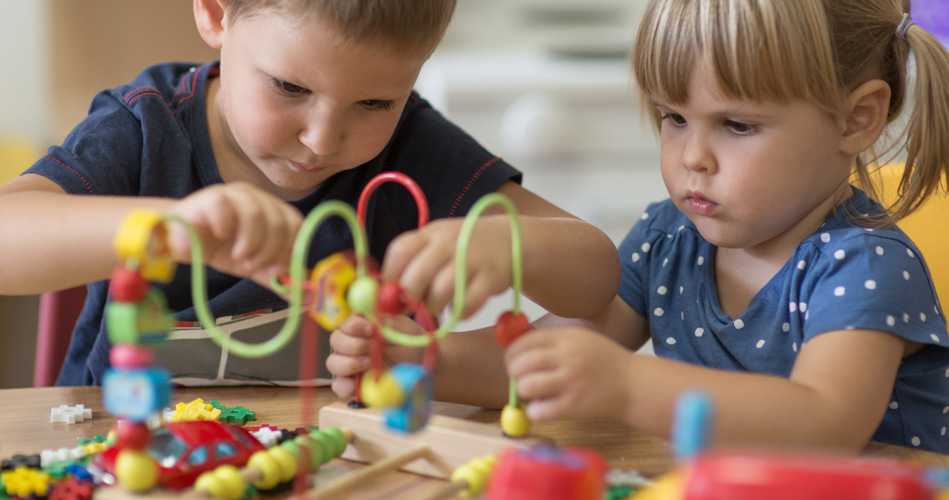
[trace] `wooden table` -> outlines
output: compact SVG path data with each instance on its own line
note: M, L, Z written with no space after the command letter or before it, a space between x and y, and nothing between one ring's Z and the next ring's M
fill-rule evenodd
M15 454L38 453L42 450L76 446L78 439L108 434L115 420L104 409L99 387L69 387L65 388L16 389L0 390L0 401L5 406L0 415L0 456L8 458ZM630 429L620 422L607 420L537 423L531 433L553 439L560 446L581 446L593 449L604 457L612 468L635 470L650 478L671 470L674 464L667 442L650 434ZM172 403L187 402L200 397L206 401L217 400L227 406L241 406L256 411L257 420L249 425L269 424L281 428L294 429L302 424L299 389L246 387L179 389L172 395ZM351 499L376 498L410 499L418 498L442 482L433 479L405 473L392 473L350 495ZM949 466L949 457L895 446L872 444L866 450L867 454L893 457L927 465ZM438 403L435 411L440 414L480 422L497 424L500 412L468 406ZM78 404L92 409L93 419L72 424L50 422L50 409L64 404L72 406ZM336 460L322 468L320 474L339 476L362 466L348 461ZM312 414L315 423L318 408L338 400L327 388L315 390Z

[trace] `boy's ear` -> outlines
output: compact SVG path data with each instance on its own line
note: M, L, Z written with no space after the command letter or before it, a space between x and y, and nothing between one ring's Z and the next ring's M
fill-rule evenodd
M221 48L222 44L221 39L224 29L225 0L193 0L193 7L196 25L203 40L211 47L217 49Z
M891 93L889 85L881 80L875 79L866 82L851 91L848 97L844 127L841 137L841 151L847 154L858 154L872 147L882 133L887 124L887 117Z

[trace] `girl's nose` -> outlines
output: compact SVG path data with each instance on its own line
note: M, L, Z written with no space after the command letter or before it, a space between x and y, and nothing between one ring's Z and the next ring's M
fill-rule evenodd
M698 172L713 173L717 172L717 163L707 141L701 137L692 137L686 142L686 146L682 156L683 165L689 170Z

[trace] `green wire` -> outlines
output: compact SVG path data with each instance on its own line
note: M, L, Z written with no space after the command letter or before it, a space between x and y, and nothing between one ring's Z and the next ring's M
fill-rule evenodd
M456 273L452 315L449 320L439 328L433 336L408 335L386 326L379 328L386 339L404 346L415 347L426 347L433 339L440 340L446 336L460 319L463 311L467 276L467 257L470 238L479 216L489 207L494 204L499 204L506 210L509 216L512 236L512 286L514 290L513 310L515 314L520 312L520 298L522 286L522 250L521 229L516 207L510 199L499 193L491 193L478 200L466 216L458 238L456 250Z
M356 270L358 278L366 275L367 242L365 234L352 207L340 201L332 200L320 204L307 216L294 244L289 274L291 278L291 285L287 287L280 286L278 291L290 294L289 308L291 312L281 330L273 337L265 342L254 344L239 341L226 336L216 325L215 320L208 306L203 250L197 233L193 226L179 216L173 215L165 215L164 220L180 223L187 230L192 248L192 293L196 314L213 341L222 347L239 356L249 358L260 358L273 354L285 346L296 332L301 320L301 314L296 313L303 308L303 284L306 279L306 260L312 235L323 220L332 215L337 215L344 219L350 227L353 237L357 262Z
M239 341L225 335L217 326L208 306L203 250L196 230L184 219L175 215L165 215L163 220L180 224L187 230L192 248L192 293L195 310L198 318L213 340L220 346L241 357L258 358L270 355L284 347L295 334L300 323L303 304L303 284L307 278L305 265L312 236L318 226L328 217L335 215L344 219L350 227L353 237L357 263L356 268L357 278L366 277L366 262L368 251L367 238L353 208L341 201L331 200L320 204L307 216L294 244L289 274L291 281L289 286L282 285L274 278L271 283L276 291L289 295L290 314L280 331L269 340L256 344ZM497 203L508 212L512 234L512 287L514 291L513 312L519 314L522 283L522 248L521 229L516 208L510 199L498 193L492 193L478 200L467 215L462 226L457 244L455 293L451 318L435 332L434 339L439 340L445 337L460 319L463 311L467 276L467 257L470 238L478 218L488 207ZM384 337L393 342L410 347L425 347L433 340L433 336L422 336L405 334L383 325L381 331ZM369 320L377 322L374 317Z

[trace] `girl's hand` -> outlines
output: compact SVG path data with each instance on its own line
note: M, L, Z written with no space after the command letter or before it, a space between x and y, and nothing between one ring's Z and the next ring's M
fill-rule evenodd
M505 351L505 362L509 376L515 379L518 396L530 401L525 408L529 418L536 421L569 418L608 416L622 418L627 414L626 407L632 399L631 388L627 383L630 379L628 372L634 361L633 353L605 336L587 329L575 327L532 331L514 341Z
M397 280L401 286L409 295L422 301L427 309L434 315L439 315L454 298L456 255L457 241L464 221L460 219L440 219L430 223L421 229L402 234L391 243L386 252L382 267L383 278L387 281ZM466 285L462 318L469 317L479 310L491 296L504 292L512 283L511 233L507 215L481 216L470 236L466 267Z
M363 317L352 314L330 335L330 345L333 351L328 357L326 363L327 368L334 376L332 390L340 397L352 397L355 392L355 376L371 368L370 351L370 339L372 328L370 322ZM383 338L383 362L386 367L402 362L422 363L425 348L407 347L392 343ZM388 326L403 333L425 335L424 330L408 316L396 316L389 318Z
M249 184L237 182L215 185L199 190L176 203L170 212L177 214L194 226L200 238L207 264L225 273L252 278L258 283L269 287L271 277L278 275L288 269L294 242L303 220L299 211L282 200ZM180 262L191 262L191 244L185 229L177 224L169 224L169 245L173 258Z

